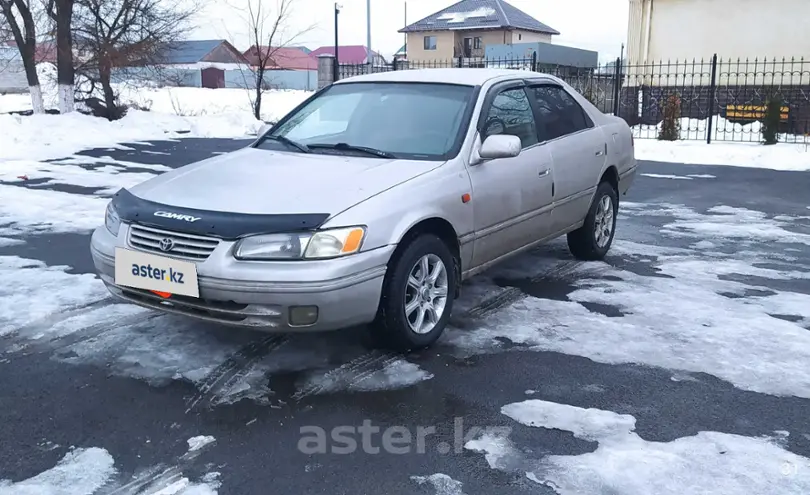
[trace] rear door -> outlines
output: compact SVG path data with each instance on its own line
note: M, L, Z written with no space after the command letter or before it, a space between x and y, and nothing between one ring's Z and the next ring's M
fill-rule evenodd
M553 224L552 231L558 232L568 228L584 219L606 158L607 142L603 133L571 95L561 86L552 83L532 84L527 90L535 107L540 139L545 142L553 159L554 199Z

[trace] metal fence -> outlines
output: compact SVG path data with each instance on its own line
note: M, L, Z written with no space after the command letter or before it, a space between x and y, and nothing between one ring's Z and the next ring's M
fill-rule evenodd
M592 67L572 67L544 64L535 57L510 59L463 58L431 61L412 61L396 60L389 64L376 65L356 64L340 64L338 72L340 79L357 75L398 70L433 68L506 68L548 73L563 79L603 112L620 116L631 125L637 138L657 138L663 115L663 104L673 96L677 97L681 140L757 142L763 140L760 130L767 103L775 98L781 105L780 142L810 142L810 59L723 59L715 55L708 59L659 62L631 65L625 64L619 59L606 64Z

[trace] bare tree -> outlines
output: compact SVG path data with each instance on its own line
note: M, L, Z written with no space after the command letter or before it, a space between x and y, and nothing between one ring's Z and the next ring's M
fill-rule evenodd
M186 0L76 0L73 25L77 48L87 56L80 69L80 74L89 81L91 93L100 85L104 104L94 100L88 102L97 114L102 114L111 120L122 117L124 108L119 107L117 95L112 86L113 73L118 69L136 66L145 67L159 64L175 42L179 41L191 28L191 20L198 10L198 3Z
M33 113L45 113L43 98L36 67L36 25L30 2L26 0L0 0L0 9L17 46L22 60L32 101Z
M251 47L247 58L250 64L250 75L246 78L246 86L254 91L251 101L255 118L261 120L262 95L269 85L265 82L265 74L270 69L281 67L280 49L290 47L294 42L313 29L314 24L302 29L291 30L290 23L294 10L295 0L276 0L275 9L267 7L268 0L248 0L245 17L247 22Z
M46 9L49 17L55 22L56 34L57 74L59 109L62 114L71 112L75 110L74 95L75 71L74 72L73 40L71 28L74 6L74 0L47 0Z

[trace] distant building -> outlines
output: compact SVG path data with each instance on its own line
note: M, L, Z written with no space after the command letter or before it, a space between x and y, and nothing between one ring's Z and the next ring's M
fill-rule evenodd
M488 45L541 42L550 44L553 35L559 35L559 32L537 20L503 0L462 0L398 31L407 35L407 57L409 61L435 61L461 57L474 59L484 57Z
M270 54L265 64L265 69L282 70L317 70L317 59L304 51L303 49L295 47L280 47L270 48L263 46L259 48L253 46L244 52L243 56L253 68L259 65L259 58L266 58L269 50Z
M407 45L403 45L394 55L394 59L399 60L408 58L407 57L407 53L406 49Z
M200 86L208 88L220 88L225 87L225 70L244 70L248 68L248 63L244 56L230 43L225 40L187 40L168 44L161 50L154 68L159 79L176 79L176 85L187 86Z
M352 45L348 46L338 46L338 58L340 64L369 64L369 56L367 47L359 45ZM322 46L309 54L317 60L317 57L324 54L335 55L334 46ZM384 57L374 50L372 54L371 60L374 66L388 63Z
M225 40L187 40L170 43L165 46L158 57L158 63L163 66L170 66L174 68L197 69L213 68L228 69L240 68L248 62L240 51L235 48L231 43Z

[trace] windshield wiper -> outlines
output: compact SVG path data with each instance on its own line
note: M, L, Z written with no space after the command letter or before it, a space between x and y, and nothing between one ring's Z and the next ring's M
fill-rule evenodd
M264 138L270 140L274 140L286 145L290 147L294 147L304 153L309 153L311 152L310 148L306 145L290 139L284 136L274 135L269 135Z
M370 147L351 145L344 142L334 144L320 143L311 144L307 147L311 149L319 148L326 149L331 149L349 151L357 151L362 152L379 157L392 159L396 159L397 156L389 152Z

